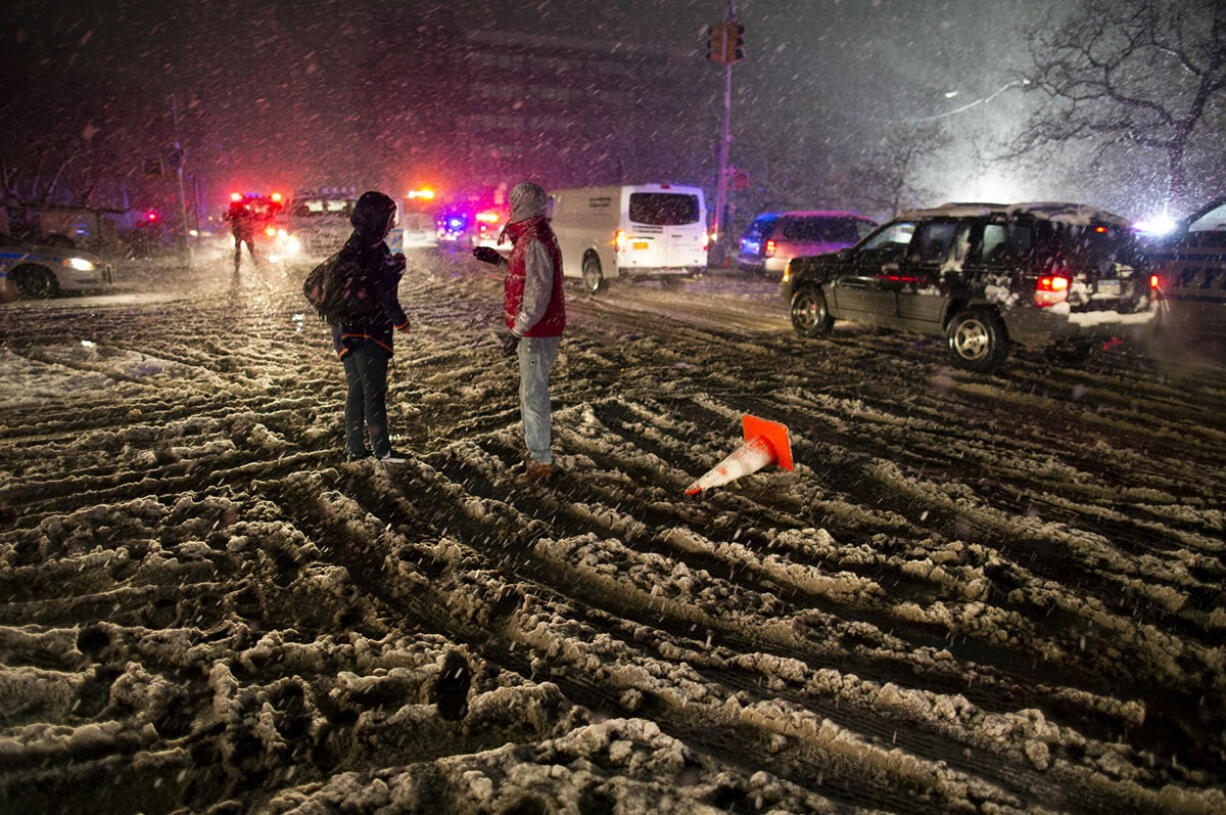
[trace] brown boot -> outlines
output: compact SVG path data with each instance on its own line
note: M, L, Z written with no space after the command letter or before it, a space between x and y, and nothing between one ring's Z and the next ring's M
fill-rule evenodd
M544 463L528 458L525 463L525 472L520 476L519 480L524 483L542 483L548 481L552 474L552 465Z

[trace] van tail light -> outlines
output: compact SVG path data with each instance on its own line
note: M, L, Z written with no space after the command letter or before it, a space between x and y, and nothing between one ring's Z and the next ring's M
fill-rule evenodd
M619 230L615 233L614 240L615 251L620 252L625 251L627 243L626 233L622 230Z
M704 230L703 235L702 247L701 248L703 252L708 252L710 245L710 234Z
M1046 307L1066 302L1068 298L1069 278L1061 275L1050 275L1039 278L1034 295L1034 302L1037 307Z
M776 250L776 242L769 238L765 243L763 254L764 257L774 257Z

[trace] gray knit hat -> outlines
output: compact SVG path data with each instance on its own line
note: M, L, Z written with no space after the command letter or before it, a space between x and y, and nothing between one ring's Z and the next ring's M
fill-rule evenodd
M530 182L521 182L511 189L509 196L511 211L510 222L516 222L546 214L548 198L546 191L540 185Z

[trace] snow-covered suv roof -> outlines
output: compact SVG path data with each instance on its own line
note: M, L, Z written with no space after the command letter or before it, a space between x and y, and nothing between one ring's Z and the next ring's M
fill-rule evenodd
M1131 225L1127 219L1096 207L1081 204L1057 202L1032 202L1012 204L984 203L962 203L950 202L938 207L905 211L898 214L895 219L913 219L943 217L959 218L972 217L983 217L998 214L1008 217L1025 214L1055 222L1078 226L1093 224L1111 224L1127 228Z

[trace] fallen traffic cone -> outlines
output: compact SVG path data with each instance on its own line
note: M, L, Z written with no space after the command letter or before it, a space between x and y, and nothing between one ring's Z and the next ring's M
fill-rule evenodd
M742 420L745 443L708 472L688 486L684 492L691 495L696 494L705 489L728 483L740 477L757 471L770 464L775 463L789 471L794 469L787 426L746 414Z

